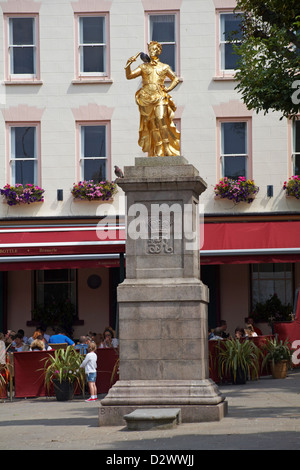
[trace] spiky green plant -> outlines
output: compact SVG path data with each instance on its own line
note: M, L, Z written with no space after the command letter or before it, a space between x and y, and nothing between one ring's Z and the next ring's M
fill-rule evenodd
M291 366L292 362L292 356L293 350L288 340L283 341L276 338L266 339L266 343L263 348L264 356L262 363L262 369L269 363L275 364L284 360L288 361L288 366Z
M84 358L73 346L69 346L65 349L59 349L55 350L54 355L50 354L47 358L41 359L45 361L44 367L45 379L45 383L49 392L50 385L56 380L60 382L67 381L72 383L77 382L83 391L85 383L85 373L84 368L79 368Z
M234 382L236 381L237 372L240 371L247 377L256 378L258 379L259 375L259 359L261 355L260 349L256 346L254 342L250 340L241 340L233 338L220 341L217 346L218 354L218 367L220 376L223 377L229 374L232 374Z

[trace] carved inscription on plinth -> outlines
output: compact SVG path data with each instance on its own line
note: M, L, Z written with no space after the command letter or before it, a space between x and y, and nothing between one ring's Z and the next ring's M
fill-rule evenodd
M150 238L148 238L146 248L146 253L151 255L156 254L174 254L174 215L172 212L168 220L163 218L163 214L157 215L154 216L150 215L148 221L148 233L150 234Z

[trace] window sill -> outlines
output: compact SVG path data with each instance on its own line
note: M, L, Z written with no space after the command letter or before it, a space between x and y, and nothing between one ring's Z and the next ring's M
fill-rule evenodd
M219 75L221 76L215 76L213 77L213 81L236 81L236 80L235 76L231 75L221 75L223 76Z
M41 80L6 80L2 83L4 83L4 85L42 85L43 83L43 81Z
M97 77L92 78L88 78L84 77L85 78L80 78L72 80L72 84L76 85L79 84L109 84L113 83L113 80L109 78L95 78Z

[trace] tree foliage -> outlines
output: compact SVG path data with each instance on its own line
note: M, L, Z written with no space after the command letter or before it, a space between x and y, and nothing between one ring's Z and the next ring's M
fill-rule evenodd
M236 73L237 84L236 88L241 94L244 102L248 108L267 113L272 110L281 112L282 117L294 117L298 114L300 105L300 0L238 0L235 12L241 14L241 30L233 34L231 40L234 44L234 51L239 57Z

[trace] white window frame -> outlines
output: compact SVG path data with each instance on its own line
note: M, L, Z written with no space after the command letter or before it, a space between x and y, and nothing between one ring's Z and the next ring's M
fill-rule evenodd
M81 180L87 180L84 174L84 165L85 161L90 160L105 160L106 164L106 173L104 179L108 179L109 171L108 167L110 159L109 158L109 141L108 143L109 135L109 122L90 122L88 123L79 123L79 137L80 141L79 162L79 166L80 170ZM84 157L84 129L88 127L97 127L97 126L105 128L105 156L98 157Z
M234 118L230 119L220 119L220 155L221 173L222 177L226 177L225 172L225 158L230 157L245 157L245 177L247 180L250 176L249 175L249 136L250 132L249 127L249 122L252 122L248 119L237 119ZM245 142L246 153L240 154L236 153L232 154L224 154L224 134L223 130L224 128L223 124L228 123L245 123L246 127L246 131ZM237 176L243 176L242 174Z
M30 79L37 78L37 41L38 36L37 29L37 25L38 23L36 14L32 16L24 15L12 16L8 16L8 70L8 75L13 79ZM12 40L13 32L13 20L24 18L32 20L33 34L33 44L27 44L17 45L13 44ZM14 48L21 48L33 48L33 73L28 74L24 74L16 73L12 70L13 66L13 58Z
M220 70L221 72L234 75L235 71L235 69L230 69L225 67L225 57L226 45L230 42L224 39L223 40L222 23L223 23L222 19L225 19L225 16L232 15L234 15L234 11L220 11L219 14L219 58ZM236 41L237 45L240 41Z
M9 124L9 158L10 178L11 184L14 185L19 182L16 179L16 174L13 167L14 162L27 161L35 161L33 179L33 184L39 184L39 140L40 128L39 123L29 123L25 122L23 123L17 123ZM14 129L20 127L26 127L35 129L34 140L34 157L21 159L22 158L15 158L15 142ZM22 184L30 183L25 181Z
M97 78L106 77L108 78L110 74L109 67L109 33L109 13L99 13L95 14L91 13L81 14L76 14L77 24L77 64L77 77L80 78L80 77L88 79L93 77ZM82 34L81 33L82 29L82 25L84 18L89 18L91 17L102 17L104 20L104 38L105 42L103 43L86 44L81 41ZM83 72L83 63L84 47L92 47L90 46L100 47L104 47L104 71L100 72Z
M98 76L102 77L107 75L107 56L106 58L107 50L107 32L106 15L83 15L85 16L80 15L78 21L78 29L79 27L78 35L79 43L78 41L79 61L79 75L90 77L91 76ZM81 42L82 34L82 24L85 18L95 18L96 16L104 19L104 36L105 42L103 43L86 44ZM86 72L83 70L84 48L86 47L103 47L104 53L104 72Z
M292 128L293 130L293 144L292 157L293 171L293 175L300 174L300 170L297 174L296 171L296 166L295 164L296 156L299 156L300 159L300 151L296 152L296 130L298 126L298 132L300 133L300 126L299 124L296 128L296 124L300 122L298 121L294 121L293 124ZM299 141L300 139L300 135L299 136Z
M156 16L174 16L174 41L165 42L157 41L162 45L162 49L166 45L174 45L174 54L175 66L174 64L175 69L174 71L178 77L180 74L180 69L179 46L179 11L150 11L146 13L147 17L147 28L148 32L147 37L147 44L152 40L156 40L157 39L152 39L151 34L151 17Z

